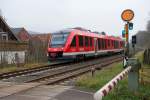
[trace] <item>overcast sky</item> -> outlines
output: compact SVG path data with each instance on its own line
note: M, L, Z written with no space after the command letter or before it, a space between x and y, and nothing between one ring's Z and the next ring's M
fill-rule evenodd
M24 27L28 30L35 31L43 33L44 32L51 32L62 29L67 28L76 27L78 26L93 30L94 31L105 31L107 34L112 35L121 35L121 32L124 26L124 22L122 21L120 16L122 11L127 8L131 9L135 12L135 16L133 21L132 22L134 23L134 27L133 31L130 31L130 33L134 34L139 30L145 30L147 22L150 18L150 0L0 0L0 8L2 11L2 13L6 20L8 24L12 27Z

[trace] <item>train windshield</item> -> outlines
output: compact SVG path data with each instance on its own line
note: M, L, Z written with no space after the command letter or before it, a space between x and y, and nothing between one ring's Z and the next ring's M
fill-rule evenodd
M51 43L50 47L60 47L64 46L65 43L70 32L57 32L59 33L54 33L52 34Z

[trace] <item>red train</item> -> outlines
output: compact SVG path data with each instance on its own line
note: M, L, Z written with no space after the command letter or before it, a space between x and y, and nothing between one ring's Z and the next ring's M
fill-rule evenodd
M110 53L122 52L123 50L124 45L124 41L120 38L119 37L115 37L99 34L94 33L87 30L75 28L71 29L68 29L60 31L57 32L52 34L51 42L49 42L48 51L49 60L64 59L71 59L71 58L75 59L84 58L90 56L95 56Z

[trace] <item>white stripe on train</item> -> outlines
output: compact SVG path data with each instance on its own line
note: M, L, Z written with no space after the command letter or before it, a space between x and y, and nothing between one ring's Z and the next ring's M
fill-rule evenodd
M96 54L96 53L100 54L104 54L108 52L119 52L123 50L124 49L113 49L109 50L100 50L96 52L95 51L91 51L81 52L71 52L63 53L63 56L69 56L74 55L87 54Z

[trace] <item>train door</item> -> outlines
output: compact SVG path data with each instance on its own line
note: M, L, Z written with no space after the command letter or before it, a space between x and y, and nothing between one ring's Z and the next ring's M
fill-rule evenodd
M97 54L98 47L97 46L97 38L94 38L94 42L95 54Z

